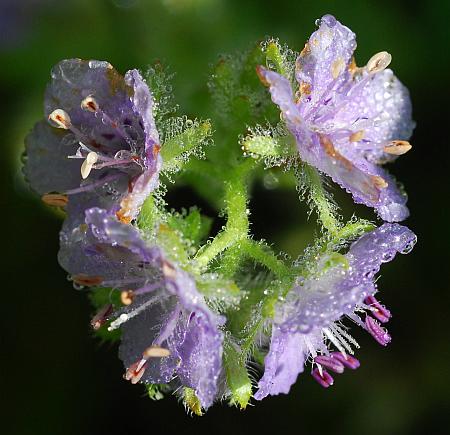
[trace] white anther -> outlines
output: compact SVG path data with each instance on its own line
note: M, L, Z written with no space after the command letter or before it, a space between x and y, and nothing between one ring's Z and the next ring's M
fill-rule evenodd
M95 152L89 152L81 167L81 175L83 179L86 179L89 175L92 169L93 165L97 162L98 158L98 154Z
M391 54L385 51L378 53L371 57L366 66L368 72L373 74L374 73L382 71L391 63L392 58Z
M384 151L389 154L394 155L400 155L404 154L410 150L411 150L412 146L411 145L408 141L396 140L395 141L391 141L388 145L384 147Z
M56 194L44 194L41 198L44 203L51 206L58 207L64 207L67 205L68 201L68 196L63 194L58 194L54 193Z
M49 114L48 119L51 125L57 128L65 129L69 129L71 126L71 121L70 117L67 112L61 109L57 109L53 111L53 112Z
M143 358L159 357L166 357L170 355L170 351L168 349L155 345L148 347L143 353Z
M339 76L344 70L346 65L345 64L345 60L344 62L343 58L339 58L333 62L331 66L331 71L333 79L337 79Z
M84 110L86 110L94 113L98 111L99 110L99 106L96 100L93 96L89 95L81 101L81 108Z
M363 139L363 138L365 134L365 130L360 130L351 134L349 138L350 142L358 142Z
M387 181L380 176L372 176L372 180L376 188L381 189L385 189L389 186L388 185Z

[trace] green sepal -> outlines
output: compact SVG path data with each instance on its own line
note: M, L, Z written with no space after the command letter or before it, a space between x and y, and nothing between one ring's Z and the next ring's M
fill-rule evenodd
M146 384L145 386L147 391L148 397L152 400L157 401L163 399L165 394L171 391L170 387L166 384Z
M155 202L154 196L149 195L151 196L147 197L142 206L137 220L137 224L138 228L142 230L147 232L152 233L157 220L158 212Z
M181 265L187 265L189 261L189 257L186 249L186 245L183 240L182 234L179 232L173 229L166 223L160 223L159 226L157 236L157 244L163 247L166 253L170 259Z
M163 119L167 117L175 114L177 110L177 106L174 101L171 82L174 74L169 71L158 61L148 68L144 75L145 80L152 93L152 97L156 104L153 105L153 116L154 116L158 131L160 131L163 123Z
M321 272L324 273L331 268L338 267L342 267L346 269L348 269L349 265L348 258L347 260L346 256L337 252L333 252L327 256L323 265Z
M279 73L286 76L286 68L284 64L284 59L282 54L278 42L272 41L267 44L265 51L266 59L266 63L268 67L272 66Z
M209 120L198 122L196 121L192 123L192 126L188 127L180 133L166 140L161 149L161 155L163 162L162 171L175 172L182 168L188 160L188 156L196 149L201 147L212 134L212 126Z
M245 153L249 154L253 157L274 157L279 158L296 157L297 155L294 138L290 135L275 138L268 135L249 135L242 140L242 148Z
M229 340L225 340L224 351L224 362L227 384L231 392L230 405L234 405L238 407L242 410L246 408L252 395L252 384L246 368L245 359L237 346Z
M167 220L167 224L173 229L180 232L185 240L189 241L194 246L198 246L208 235L210 231L212 223L212 219L206 216L202 215L196 207L191 207L188 213L185 209L180 213L171 214Z
M200 401L195 393L194 389L186 387L184 387L183 390L183 394L182 399L185 406L196 415L198 416L202 416L203 412L202 407Z

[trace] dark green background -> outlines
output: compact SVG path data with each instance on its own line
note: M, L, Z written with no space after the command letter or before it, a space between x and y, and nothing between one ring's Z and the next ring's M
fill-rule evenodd
M349 1L145 0L0 1L1 219L2 277L1 384L2 409L1 431L6 434L85 434L210 433L215 434L276 433L446 434L449 424L449 241L449 67L449 1ZM133 67L141 68L158 58L175 72L174 89L183 113L208 117L211 105L206 86L209 67L219 54L243 49L268 35L275 36L298 51L314 28L314 19L331 12L358 34L357 61L362 65L373 53L387 49L393 56L392 68L411 91L417 127L412 141L414 149L391 168L408 189L412 216L406 223L418 234L419 242L412 254L385 266L380 284L383 300L395 314L389 327L394 342L384 350L362 331L354 331L363 348L357 353L362 363L360 370L340 376L332 389L323 390L307 375L301 376L289 395L269 398L244 412L218 404L203 418L189 418L173 397L156 403L142 397L142 389L121 380L122 368L114 348L92 339L88 324L91 312L86 296L73 290L56 262L60 220L26 189L20 174L20 156L24 137L42 113L42 97L51 66L63 58L78 57L108 60L122 72ZM260 188L254 190L252 202L255 235L274 241L278 247L295 255L305 243L305 209L296 205L296 194L278 189L267 191ZM187 205L196 199L189 193L173 192L169 197L175 206ZM352 202L337 188L335 194L349 215ZM358 208L359 215L372 216L368 209ZM132 2L132 8L117 7Z

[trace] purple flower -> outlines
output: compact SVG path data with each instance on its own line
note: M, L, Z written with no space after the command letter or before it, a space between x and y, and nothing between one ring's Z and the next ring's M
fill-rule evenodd
M45 113L47 120L39 121L26 139L27 159L24 172L33 189L42 195L45 202L55 205L62 205L68 201L68 215L77 214L78 224L84 220L84 211L91 205L113 210L123 222L129 222L136 217L143 202L150 192L156 187L161 163L159 139L153 116L153 100L150 90L137 70L128 71L123 78L108 62L71 59L58 63L52 70L52 80L47 88L45 99Z
M206 304L204 297L198 291L193 277L168 258L160 248L147 243L135 227L120 222L105 210L93 208L86 211L86 224L68 234L62 234L61 249L59 256L60 263L71 275L75 283L88 286L107 287L122 291L121 298L124 306L114 311L108 306L101 310L91 323L96 329L109 320L109 331L121 327L122 337L119 354L126 368L125 378L133 383L170 383L176 388L181 385L193 388L203 407L210 407L217 393L217 384L221 369L223 335L220 329L225 320L211 311Z
M401 221L407 217L406 196L397 186L395 180L378 165L390 161L412 148L408 141L415 124L411 118L411 105L408 91L387 67L391 59L388 52L375 54L364 68L357 68L352 55L356 47L355 35L332 16L326 15L320 20L318 30L312 34L296 62L296 78L299 87L294 97L290 82L278 73L259 67L258 73L262 81L269 86L272 99L280 108L288 128L295 138L301 159L319 169L352 194L355 201L375 208L381 218L387 221Z
M409 253L416 242L416 237L409 229L398 224L385 224L377 229L363 236L352 245L339 264L330 265L329 257L325 256L319 260L317 274L304 278L300 277L294 287L288 294L285 301L277 305L269 352L265 360L265 372L259 383L259 389L255 396L259 401L268 395L287 393L309 357L317 367L311 374L321 385L328 387L334 382L327 369L341 374L345 367L356 369L360 363L349 354L353 353L352 346L358 347L356 342L339 322L345 315L370 333L378 343L384 346L390 342L390 336L380 323L386 323L391 316L390 312L375 299L376 290L375 277L382 263L391 261L398 252ZM336 348L337 352L330 352L327 342ZM360 317L365 312L365 320Z

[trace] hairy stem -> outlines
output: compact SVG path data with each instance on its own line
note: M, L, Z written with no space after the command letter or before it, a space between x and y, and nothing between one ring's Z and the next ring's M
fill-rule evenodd
M310 192L310 200L314 205L318 215L319 219L326 230L333 235L337 234L341 226L338 219L335 214L335 210L336 208L330 199L323 185L321 177L318 171L310 165L303 163L304 180Z
M234 245L238 242L247 238L248 236L249 225L247 211L247 199L246 177L249 171L254 167L254 163L251 159L247 159L234 169L225 185L225 196L224 200L227 217L227 223L224 229L209 243L201 248L198 252L195 258L196 266L200 271L207 268L209 263L222 252Z
M283 278L292 274L290 270L281 260L279 260L276 256L270 249L269 247L261 243L256 242L252 240L244 240L240 245L243 252L249 257L253 259L263 265L272 272L279 278Z

